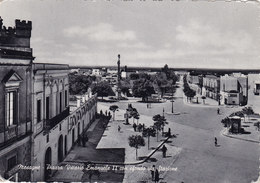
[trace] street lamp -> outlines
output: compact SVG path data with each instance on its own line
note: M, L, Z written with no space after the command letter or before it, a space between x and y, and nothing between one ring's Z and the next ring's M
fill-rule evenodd
M173 101L174 103L173 97L171 101L172 103L172 114L173 112Z
M163 118L164 116L164 107L163 109Z

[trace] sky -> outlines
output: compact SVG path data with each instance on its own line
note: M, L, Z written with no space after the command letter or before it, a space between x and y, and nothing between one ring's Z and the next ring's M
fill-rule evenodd
M116 65L117 55L121 54L121 65L152 67L162 67L167 63L169 67L182 68L213 68L260 69L260 8L259 3L251 2L244 2L206 1L202 0L190 1L163 0L159 1L144 0L32 0L5 0L0 2L0 15L3 19L3 23L6 27L13 26L15 19L32 20L32 30L31 45L36 62L59 63L74 65L99 66Z

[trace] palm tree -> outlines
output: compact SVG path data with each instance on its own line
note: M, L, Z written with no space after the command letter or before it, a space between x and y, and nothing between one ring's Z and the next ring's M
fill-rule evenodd
M150 144L150 135L151 137L154 132L154 129L152 128L147 128L147 132L148 142L148 151L150 147L149 148Z
M164 126L169 123L167 122L166 121L165 117L160 115L161 114L158 114L154 116L153 115L154 125L157 131L157 142L158 140L158 130L159 132L162 128L162 136L164 131Z
M131 135L133 136L129 136L128 141L129 139L129 145L130 147L134 147L136 150L136 160L138 156L138 155L137 151L140 146L145 146L145 142L144 138L140 135Z

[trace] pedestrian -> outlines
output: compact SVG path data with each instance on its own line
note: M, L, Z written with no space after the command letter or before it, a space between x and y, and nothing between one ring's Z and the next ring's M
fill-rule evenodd
M142 129L143 131L145 128L145 124L143 122Z
M78 146L81 146L81 140L82 138L80 134L79 134L78 139L77 143L78 141Z
M147 109L149 106L147 102L147 104Z
M158 183L159 181L159 172L157 168L155 171L155 175L154 179L155 183Z
M81 139L82 146L85 147L85 135L83 135L83 137Z
M215 146L217 146L217 138L215 136Z
M163 154L163 158L167 157L166 156L166 153L167 149L165 145L163 145L162 150Z
M171 128L168 128L168 130L167 137L171 137Z
M119 124L118 127L118 132L120 132L121 128Z
M135 133L136 131L137 126L135 122L133 125L133 126Z
M220 114L220 109L218 107L217 112L217 114Z
M142 126L140 123L138 126L138 131L141 132Z
M153 165L151 169L152 182L153 180L154 182L155 176L155 165Z
M107 111L106 109L105 114L107 117Z
M84 143L86 144L88 142L89 138L88 139L87 133L84 138Z

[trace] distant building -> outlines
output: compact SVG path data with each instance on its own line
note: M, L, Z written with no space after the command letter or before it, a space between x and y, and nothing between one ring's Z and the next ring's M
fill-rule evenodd
M92 75L98 76L102 76L102 73L100 69L92 69Z
M121 78L127 78L127 72L123 71L121 73Z
M31 144L32 122L32 118L31 114L32 110L31 101L31 95L32 89L31 85L32 77L32 70L31 72L33 58L32 53L32 48L30 48L30 41L32 25L30 21L26 22L26 21L15 20L15 28L11 27L7 28L3 26L1 16L0 19L0 115L0 176L11 181L17 182L20 181L31 181L31 171L19 169L19 164L26 166L31 165Z
M202 95L213 99L219 101L220 84L220 78L214 75L205 75L203 78L203 84L202 91Z
M248 78L246 77L248 76L235 74L236 75L229 75L221 76L220 79L220 85L221 103L224 104L229 104L242 105L246 105L248 100Z
M117 68L112 69L114 68L107 68L107 73L111 75L116 75L117 73Z
M79 73L80 69L79 68L77 69L72 69L71 68L70 73Z
M190 83L195 85L191 86L197 93L201 95L202 93L203 80L203 76L202 75L194 74L191 73L187 75L187 81ZM193 86L196 85L196 87Z
M188 75L187 78L188 82L194 84L199 84L199 76L197 75Z

